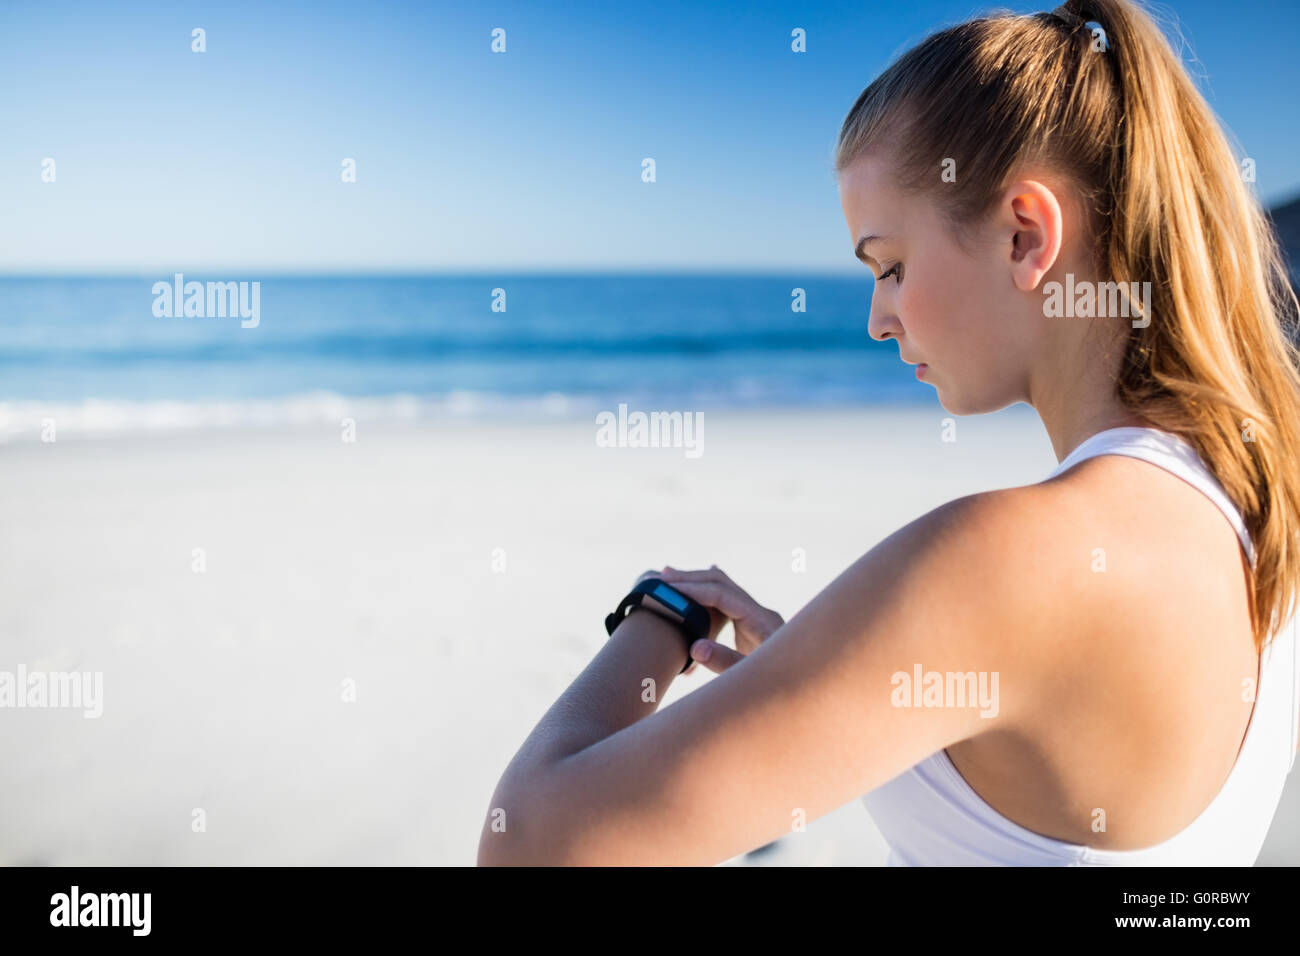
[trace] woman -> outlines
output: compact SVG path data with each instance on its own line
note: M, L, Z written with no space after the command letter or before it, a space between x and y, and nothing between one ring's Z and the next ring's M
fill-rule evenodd
M868 551L787 623L717 570L657 574L711 610L713 630L689 654L721 675L661 712L654 702L684 663L680 634L657 614L631 613L525 742L494 793L478 856L483 864L716 864L766 843L861 796L891 846L891 864L1252 864L1268 829L1300 735L1293 599L1300 572L1300 378L1290 332L1298 310L1270 231L1213 116L1149 15L1125 0L1074 0L1050 13L975 20L935 34L903 56L861 94L842 126L836 156L842 205L855 253L876 277L868 327L873 338L890 339L952 414L978 414L1024 400L1039 413L1061 465L1041 483L966 496L924 515ZM727 619L735 622L736 651L714 641ZM993 696L958 701L963 680Z

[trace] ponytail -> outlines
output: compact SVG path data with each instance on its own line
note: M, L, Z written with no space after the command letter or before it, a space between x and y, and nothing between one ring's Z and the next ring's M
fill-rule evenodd
M902 189L932 195L961 235L989 211L1012 172L1041 161L1065 175L1087 211L1085 227L1098 269L1114 282L1150 281L1149 312L1129 330L1115 391L1125 408L1192 443L1240 511L1256 549L1249 580L1252 626L1257 651L1294 614L1300 577L1300 352L1296 344L1300 309L1271 225L1244 180L1238 158L1156 22L1132 0L1070 0L1052 13L982 17L934 34L896 61L861 94L843 123L836 149L835 168L840 173L888 134ZM960 193L938 194L934 170L949 157L964 171Z

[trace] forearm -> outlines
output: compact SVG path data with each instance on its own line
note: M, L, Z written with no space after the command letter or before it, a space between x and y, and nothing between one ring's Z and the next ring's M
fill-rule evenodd
M671 683L686 662L686 640L677 627L649 610L636 610L621 622L593 659L549 709L512 759L494 792L479 850L479 863L502 859L488 855L490 850L508 851L504 860L518 860L519 847L528 843L531 835L543 838L547 803L565 798L546 787L546 775L556 764L653 713Z
M503 783L513 778L526 785L531 775L606 738L654 712L667 689L686 661L686 640L675 626L653 612L637 609L619 624L593 659L550 708L521 747L503 777Z

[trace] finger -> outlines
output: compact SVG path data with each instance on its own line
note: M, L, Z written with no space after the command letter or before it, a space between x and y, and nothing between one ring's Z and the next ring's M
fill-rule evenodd
M664 581L675 582L680 581L716 583L733 589L756 607L761 607L751 596L715 564L707 569L695 571L681 571L667 566L663 575Z
M706 569L691 571L677 569L666 565L663 570L664 575L683 580L719 581L735 585L734 581L715 564Z
M738 623L744 623L761 630L765 634L770 634L785 623L779 613L760 604L746 591L734 582L724 571L715 564L708 569L696 571L681 571L666 565L662 576L664 580L674 584L703 583L717 584L725 590L731 589L740 603L733 602L724 609L718 604L713 604Z
M674 582L672 586L697 602L707 607L715 608L734 621L745 622L764 610L759 606L744 592L733 586L727 586L714 582L698 582Z
M716 642L705 639L699 639L691 647L691 658L701 663L710 670L716 673L721 673L745 657L737 651Z
M739 589L739 585L736 585L734 581L720 568L716 564L712 564L709 570L719 576L721 580L726 582Z

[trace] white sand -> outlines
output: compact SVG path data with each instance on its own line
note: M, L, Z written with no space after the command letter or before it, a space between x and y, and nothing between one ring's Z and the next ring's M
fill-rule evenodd
M940 442L941 408L930 411L706 414L702 458L668 448L597 448L593 422L360 425L355 444L342 443L338 429L270 430L16 444L0 448L0 582L0 669L102 671L104 715L95 721L70 710L0 710L0 864L474 864L483 816L498 776L530 729L605 640L603 617L641 571L666 564L689 568L716 564L787 619L862 553L901 525L950 498L981 490L1038 481L1056 464L1034 413L1023 407L957 422L957 443ZM854 801L762 854L732 863L880 864L886 848L860 804ZM1300 774L1294 774L1260 863L1300 863ZM703 671L674 685L664 706L712 677ZM790 570L795 548L807 552L807 572ZM356 703L341 701L343 680L356 681ZM206 812L206 832L190 828L194 807ZM205 549L206 572L191 571L195 548ZM497 548L505 549L506 572L491 568Z

